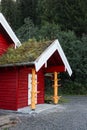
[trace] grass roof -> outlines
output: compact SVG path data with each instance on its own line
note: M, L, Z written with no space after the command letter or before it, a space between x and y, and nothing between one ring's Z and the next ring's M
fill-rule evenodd
M36 60L41 54L52 42L53 41L45 41L41 42L43 41L39 42L33 41L29 41L25 43L24 43L18 48L17 49L11 48L8 49L7 52L0 57L0 65L11 64L19 63L26 62L32 62Z

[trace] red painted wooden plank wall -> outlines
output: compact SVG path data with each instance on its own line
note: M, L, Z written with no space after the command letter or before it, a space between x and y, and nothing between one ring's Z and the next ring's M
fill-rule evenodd
M4 35L0 34L0 55L7 51L7 49L9 46L8 42L6 40L3 36Z
M11 44L9 43L8 42L4 36L2 35L4 34L0 34L0 55L1 55L6 52L8 48Z
M3 69L1 70L0 68L0 109L1 109L16 110L17 108L17 93L16 95L17 91L17 74L16 70L11 68L12 69Z
M31 74L31 68L25 67L17 67L19 68L15 67L17 68L0 68L0 109L15 110L19 109L17 108L21 108L27 106L28 106L28 74ZM37 91L41 92L38 94L37 95L37 104L45 103L44 102L44 75L42 70L40 70L37 74L37 80L38 84L37 87Z
M44 80L45 82L43 70L41 68L37 74L38 74L38 91L40 91L37 96L37 103L39 104L43 104L44 103L45 93L44 94L45 85Z
M19 71L18 74L19 72L18 86L18 105L17 103L18 107L18 108L22 108L23 107L28 106L28 72L29 74L31 70L30 69L25 67L21 67L20 69L19 67Z
M14 46L14 43L10 37L7 33L5 29L3 28L1 24L0 25L0 55L1 55L5 52L6 52L9 46Z
M22 108L23 107L28 106L28 74L31 74L31 68L25 67L21 67L19 70L19 74L18 78L19 76L18 85L18 103L17 101L18 108ZM41 91L39 92L41 93L37 94L37 104L45 103L44 102L44 79L43 72L40 70L37 74L37 80L38 84L37 85L37 91Z

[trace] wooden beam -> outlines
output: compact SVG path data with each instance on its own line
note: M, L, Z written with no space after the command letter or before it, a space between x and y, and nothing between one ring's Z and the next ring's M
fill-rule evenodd
M32 83L31 96L31 109L34 110L35 110L36 107L35 102L35 96L36 94L35 89L36 85L35 74L35 69L33 67L32 72Z
M65 72L66 70L65 71L65 66L51 66L46 68L45 69L45 73L46 73L59 72Z
M54 72L54 97L53 98L54 104L57 104L58 102L58 98L59 100L58 95L58 81L57 76L57 72Z

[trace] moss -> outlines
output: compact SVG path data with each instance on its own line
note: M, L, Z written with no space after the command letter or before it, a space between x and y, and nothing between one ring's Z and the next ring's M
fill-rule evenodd
M47 41L39 42L33 41L29 41L24 43L19 47L20 48L15 49L11 47L12 48L8 48L7 52L0 57L0 65L9 64L19 63L26 62L31 62L36 60L41 54L52 42L53 41Z

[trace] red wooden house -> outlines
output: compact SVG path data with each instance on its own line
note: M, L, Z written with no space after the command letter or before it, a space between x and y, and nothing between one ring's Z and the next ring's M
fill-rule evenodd
M34 105L34 103L39 104L44 103L44 97L45 93L44 89L45 87L44 80L44 76L46 73L63 72L67 71L71 77L72 71L65 55L60 45L58 40L39 43L29 42L25 44L21 45L19 40L17 38L12 30L6 21L2 14L0 14L0 52L1 56L0 61L0 109L17 110L20 108L27 106L31 104ZM14 53L13 51L11 55L8 50L6 54L4 54L10 45L14 45L19 47L16 49L14 49ZM54 98L58 98L56 94ZM32 80L31 78L32 76Z

